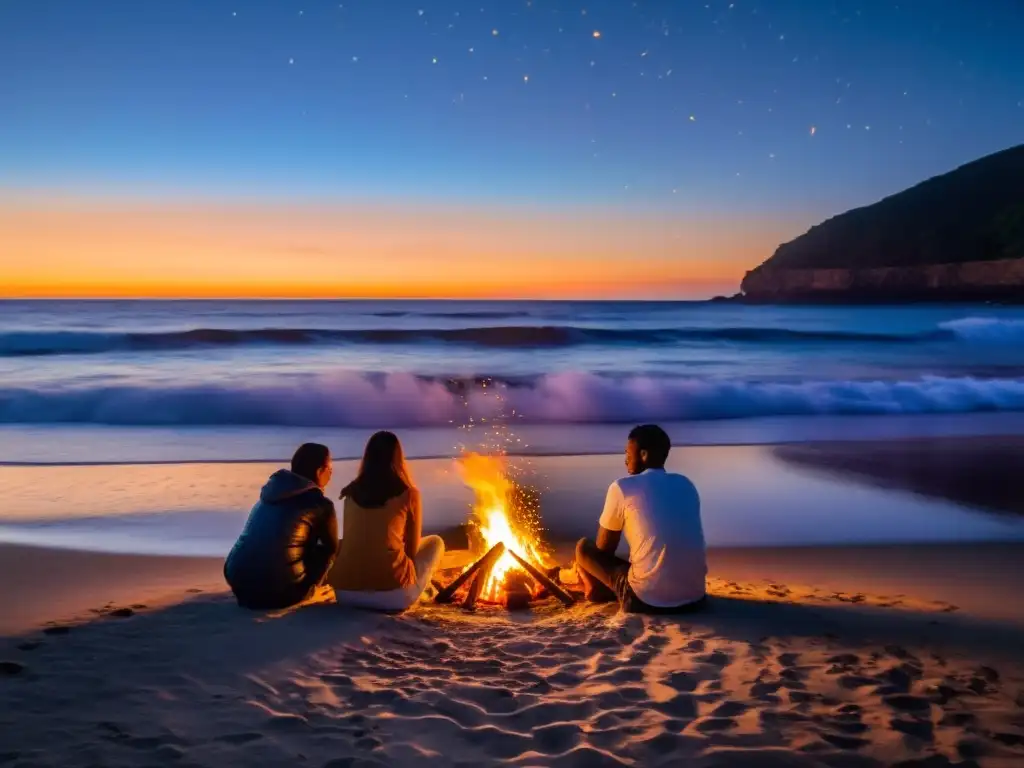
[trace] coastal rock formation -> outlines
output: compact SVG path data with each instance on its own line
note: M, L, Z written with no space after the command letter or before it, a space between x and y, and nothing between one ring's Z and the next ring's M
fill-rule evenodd
M968 164L868 206L846 212L811 228L807 233L779 247L771 258L745 275L741 285L743 300L759 302L812 302L965 301L969 300L1024 301L1024 144Z

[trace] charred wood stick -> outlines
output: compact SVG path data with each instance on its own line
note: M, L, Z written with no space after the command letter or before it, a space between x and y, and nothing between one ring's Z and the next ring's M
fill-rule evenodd
M462 607L466 610L475 610L475 606L483 587L489 578L492 570L497 561L497 557L493 557L488 563L482 565L476 575L471 584L466 597L463 602Z
M482 557L474 563L446 587L439 591L435 598L435 603L450 603L455 592L485 565L490 568L505 551L505 547L502 542L498 542Z
M567 607L571 606L575 603L575 599L552 580L533 565L513 551L508 550L512 557L536 580Z

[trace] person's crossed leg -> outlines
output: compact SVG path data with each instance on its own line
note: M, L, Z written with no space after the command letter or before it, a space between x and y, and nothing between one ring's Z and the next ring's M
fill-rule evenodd
M629 562L618 557L613 553L606 552L598 548L594 541L584 538L577 543L575 557L577 573L583 586L586 599L592 602L609 602L620 601L624 586L628 584Z

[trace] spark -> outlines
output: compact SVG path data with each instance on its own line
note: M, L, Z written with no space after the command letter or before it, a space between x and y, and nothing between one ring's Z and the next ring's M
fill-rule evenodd
M809 132L812 137L816 134L816 126L812 125Z
M695 117L694 115L690 115L689 117L689 121L694 122L695 122Z
M523 78L524 83L530 82L529 81L529 75L524 75Z
M602 37L602 33L598 30L594 30L592 34L593 38L598 39Z

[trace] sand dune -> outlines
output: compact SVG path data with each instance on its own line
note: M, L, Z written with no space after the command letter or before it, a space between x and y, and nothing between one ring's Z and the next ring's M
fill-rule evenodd
M522 617L488 608L469 615L456 608L424 605L399 618L344 611L330 603L267 615L242 611L223 592L179 591L147 606L114 604L77 620L20 633L0 642L0 765L79 765L354 766L401 765L726 766L1016 766L1024 763L1024 666L1020 660L1024 625L980 619L940 601L773 583L711 580L712 610L680 619L623 616L610 607L580 605L566 612L553 601Z

